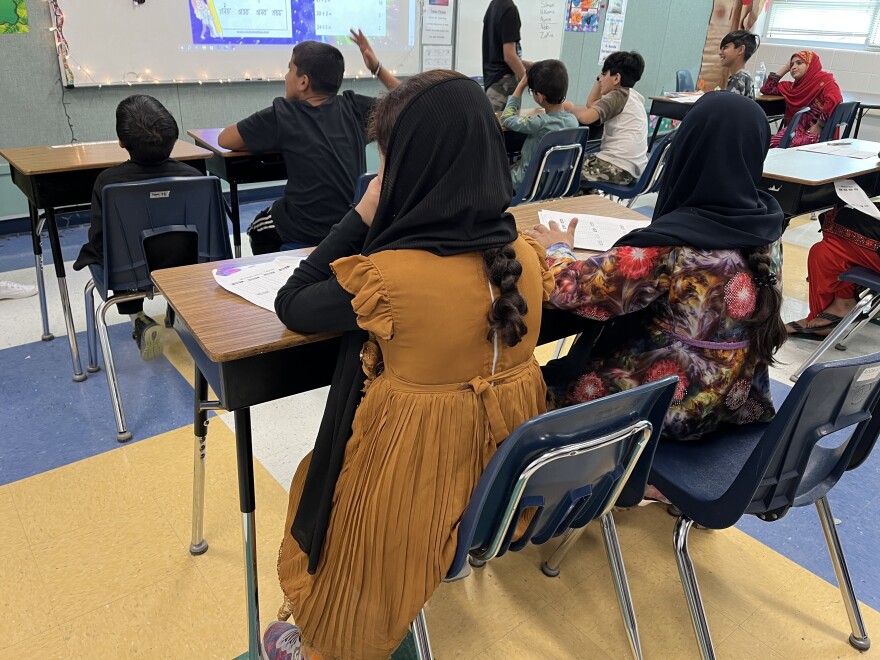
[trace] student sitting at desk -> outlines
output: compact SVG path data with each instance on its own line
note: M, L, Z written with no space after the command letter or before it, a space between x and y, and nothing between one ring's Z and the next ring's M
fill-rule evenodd
M578 107L569 101L563 104L566 110L573 112L581 125L601 123L604 128L600 149L597 153L588 155L584 160L582 171L582 182L599 181L627 186L640 176L647 163L647 141L648 125L643 96L633 89L644 72L645 61L638 52L620 52L610 54L604 61L601 74L597 79L589 94L586 107Z
M157 100L151 96L139 94L130 96L119 103L116 112L116 131L120 146L128 151L131 160L105 170L98 175L94 186L91 205L91 221L87 241L73 265L74 270L80 270L87 266L103 266L103 228L102 191L106 185L141 181L163 177L202 176L202 173L189 165L169 158L179 134L178 125L169 111ZM130 316L132 324L132 335L144 360L150 360L162 354L159 324L143 312L143 299L119 303L116 307L119 313Z
M606 322L598 336L585 332L566 357L545 366L549 407L560 407L598 398L676 374L680 381L664 426L665 438L691 441L725 423L743 424L773 419L775 412L770 394L768 366L787 335L780 316L781 294L776 287L780 265L771 258L771 247L782 235L784 216L774 197L757 189L771 133L764 113L756 103L734 94L708 94L698 101L684 119L671 146L651 225L622 237L610 251L579 261L572 252L574 229L566 233L541 226L527 232L549 249L547 259L557 280L550 303L591 320Z
M563 105L568 89L568 75L565 65L559 60L552 59L535 62L526 76L522 78L508 100L500 118L502 125L505 129L529 135L522 146L522 158L511 170L511 174L514 190L518 191L529 165L542 138L551 131L578 126L578 120L573 114L563 109ZM528 85L535 101L546 112L530 116L519 115L523 93Z
M729 33L722 39L720 49L721 66L730 72L727 83L726 91L736 93L754 99L755 95L754 84L752 77L745 67L746 63L756 51L760 42L758 36L746 30L739 30Z
M810 107L809 111L802 117L790 146L794 147L818 142L822 129L842 99L841 91L832 74L823 70L821 60L815 52L803 50L795 53L787 64L783 65L777 73L771 73L760 91L766 95L782 95L785 100L784 124L788 124L796 113L804 107ZM771 148L777 148L786 130L785 125L771 138ZM780 81L789 72L794 82Z
M285 81L285 97L276 98L271 106L225 128L218 137L218 144L223 148L257 153L281 151L288 173L284 196L255 217L247 232L254 255L279 251L285 243L289 248L315 246L329 233L330 229L346 212L350 205L358 177L366 170L365 151L368 122L377 99L347 91L339 94L345 67L342 53L332 45L313 41L305 41L294 46ZM368 68L389 90L400 84L396 77L382 66L363 34L352 30L352 38L358 45Z
M512 429L545 410L545 388L534 356L543 302L553 285L542 259L544 250L519 235L508 207L512 193L500 126L480 85L453 71L432 71L412 77L378 102L373 130L383 161L363 200L340 221L279 292L275 308L286 326L300 332L343 331L342 348L315 448L301 463L290 486L290 502L277 569L286 600L281 616L294 615L305 647L325 658L387 660L406 635L410 624L445 576L455 553L457 526L485 466ZM269 658L300 658L298 628L276 622L265 632L265 648Z

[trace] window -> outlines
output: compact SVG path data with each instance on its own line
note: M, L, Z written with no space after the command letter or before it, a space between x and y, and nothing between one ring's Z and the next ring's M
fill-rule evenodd
M799 43L809 42L860 47L880 47L880 0L773 0L770 6L765 33L765 37L771 40L791 41Z

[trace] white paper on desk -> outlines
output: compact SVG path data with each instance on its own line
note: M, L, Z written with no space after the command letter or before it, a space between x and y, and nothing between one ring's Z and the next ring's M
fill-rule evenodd
M627 220L595 215L566 213L546 210L540 210L539 215L539 221L547 227L551 221L557 222L563 231L567 231L569 223L575 217L578 221L574 239L574 247L578 249L600 251L605 251L609 249L623 236L635 229L643 228L650 224L650 220Z
M213 270L214 279L223 288L269 311L275 312L274 302L278 292L305 257L281 256L270 262L230 268L219 270Z
M837 143L827 142L800 147L797 150L852 158L859 159L877 158L877 154L871 151L861 151L852 147L849 142Z
M838 197L850 206L868 215L880 220L880 212L861 187L857 183L850 179L835 181L835 187Z

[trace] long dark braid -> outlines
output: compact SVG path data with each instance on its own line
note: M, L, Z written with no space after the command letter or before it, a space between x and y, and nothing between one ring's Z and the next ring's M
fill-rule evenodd
M488 316L491 326L487 339L492 342L495 332L511 347L519 343L528 330L523 317L528 311L527 303L518 290L517 283L522 273L522 266L516 257L516 253L511 244L500 248L492 248L482 251L486 270L491 282L499 288L500 294L493 303Z
M750 352L757 363L771 365L775 363L775 353L787 339L785 325L781 317L782 295L776 285L777 280L768 246L741 251L752 273L757 292L755 311L746 324L750 342Z

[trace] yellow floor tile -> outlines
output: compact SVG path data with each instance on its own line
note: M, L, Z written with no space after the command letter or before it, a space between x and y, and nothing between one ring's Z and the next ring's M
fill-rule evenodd
M70 656L68 647L59 628L41 630L34 638L16 644L0 651L0 660L67 660Z
M192 565L151 586L133 593L63 624L62 630L70 651L70 657L80 659L104 658L108 659L131 658L229 659L238 655L246 648L247 639L233 634L223 611L212 597L211 592L199 573Z
M786 297L802 300L808 300L807 261L809 249L799 245L785 243L783 247L783 292Z
M716 646L718 660L782 660L783 657L751 635L743 630L738 628L731 633L725 640Z
M37 565L29 549L25 548L0 555L0 650L38 635L53 622L52 614L45 584L41 578Z
M14 503L10 486L2 486L0 490L0 556L15 551L28 548L27 539L17 510Z

